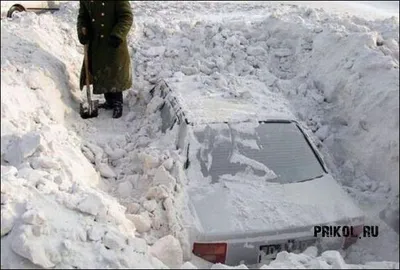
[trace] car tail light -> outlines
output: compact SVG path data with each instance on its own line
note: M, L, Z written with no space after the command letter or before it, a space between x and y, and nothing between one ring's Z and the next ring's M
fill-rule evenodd
M358 226L354 226L352 232L353 236L345 237L343 245L343 249L346 249L355 243L356 243L359 238L359 235L362 233L364 225L360 225Z
M193 248L193 253L197 256L203 259L212 263L225 263L227 250L227 244L225 243L194 243Z

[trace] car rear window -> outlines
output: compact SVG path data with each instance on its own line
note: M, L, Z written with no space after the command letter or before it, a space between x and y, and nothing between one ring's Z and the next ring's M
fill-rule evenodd
M204 177L211 177L213 183L218 181L221 176L238 174L242 175L251 174L258 178L263 178L268 181L283 183L290 183L309 180L320 176L324 174L324 170L320 162L306 139L301 131L295 123L253 123L229 124L213 124L200 128L196 128L194 139L201 145L194 153L196 161L200 163L201 171Z

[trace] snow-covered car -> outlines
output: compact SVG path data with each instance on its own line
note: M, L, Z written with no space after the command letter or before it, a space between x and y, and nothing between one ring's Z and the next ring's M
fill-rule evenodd
M39 11L51 11L58 10L63 2L69 2L67 1L1 1L1 17L12 17L13 13L17 12L30 11L38 12Z
M237 265L241 263L254 264L270 259L274 259L279 251L301 252L311 245L324 249L321 239L313 235L313 226L324 225L351 225L356 227L355 233L361 232L364 224L364 215L328 171L327 167L310 134L280 103L277 95L268 91L264 85L249 81L242 84L242 88L235 86L224 86L224 91L219 91L213 82L202 80L201 76L186 76L178 80L162 80L151 90L152 98L164 99L161 107L162 131L166 133L170 130L176 131L176 147L181 150L185 157L184 168L187 177L188 213L187 225L194 254L210 262ZM355 242L357 238L338 238L330 248L346 248ZM268 98L263 102L261 96Z

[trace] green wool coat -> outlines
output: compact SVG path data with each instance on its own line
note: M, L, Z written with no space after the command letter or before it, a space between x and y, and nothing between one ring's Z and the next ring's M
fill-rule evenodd
M132 86L132 71L129 52L127 45L127 36L133 24L133 14L129 1L100 1L80 1L79 13L77 23L77 28L79 41L83 44L85 39L82 32L83 27L87 28L90 37L88 55L90 68L90 81L93 86L93 94L99 94L117 92L121 92L128 89ZM109 43L109 37L113 35L123 40L121 44L118 48L113 48ZM80 89L82 90L85 83L85 71L83 62L80 77Z

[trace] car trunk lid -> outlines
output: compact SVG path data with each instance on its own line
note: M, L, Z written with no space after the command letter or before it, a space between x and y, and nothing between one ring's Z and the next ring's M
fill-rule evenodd
M305 182L286 184L265 184L236 181L232 179L220 181L212 185L197 186L189 189L191 207L197 220L196 231L203 240L218 240L235 239L243 237L255 237L268 234L287 233L308 230L314 225L342 223L353 224L364 215L339 185L328 173L319 178Z

